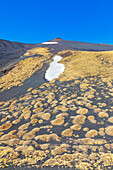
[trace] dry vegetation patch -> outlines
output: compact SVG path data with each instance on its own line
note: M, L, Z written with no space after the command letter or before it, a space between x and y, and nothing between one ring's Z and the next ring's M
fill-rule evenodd
M51 114L49 113L45 113L41 115L41 118L45 120L49 120L51 116Z
M58 155L63 153L67 151L67 149L69 146L65 144L61 144L63 145L57 147L53 150L51 151L52 153L52 155Z
M74 130L81 130L81 125L77 124L73 125L70 127L70 128Z
M98 132L96 130L92 129L93 130L90 130L87 132L85 136L88 138L90 138L94 137L98 135Z
M93 77L83 78L79 77L75 80L60 83L58 79L51 83L45 83L37 89L30 88L27 93L16 100L15 99L5 102L0 103L0 114L1 118L0 127L0 167L7 165L25 166L25 165L41 167L45 166L49 166L68 167L75 169L82 169L109 168L113 163L113 154L112 156L113 142L112 138L113 134L113 117L107 117L112 115L113 110L112 103L112 95L113 89L110 90L112 81L108 84L109 78ZM80 61L77 57L83 53L81 52L76 52L76 54L70 53L72 56L72 60ZM76 71L75 64L76 64L79 69L83 66L83 62L79 67L78 66L79 64L75 62L72 67ZM90 53L91 54L95 53L89 62L95 61L96 52ZM70 77L76 74L71 69L68 75ZM87 56L89 58L89 52L83 52ZM67 54L63 60L67 57L67 61L69 59ZM97 69L94 73L98 72L98 68L94 65ZM89 69L87 68L85 73L83 73L85 75ZM82 73L83 69L82 71L78 70L78 73ZM8 132L4 131L8 129Z
M75 116L72 122L74 124L84 124L85 122L86 116L84 115L79 115Z
M57 118L55 120L51 121L51 124L54 125L62 125L64 122L65 118L64 117L61 117Z
M111 123L113 123L113 117L111 117L107 120Z
M107 135L113 136L113 126L110 126L106 127L105 131Z
M97 52L79 51L74 51L68 50L68 52L71 52L68 56L64 57L61 62L65 65L65 70L60 79L61 80L68 80L75 79L75 77L81 76L79 77L94 76L101 75L106 77L113 78L113 72L112 68L113 58L113 51ZM58 55L67 53L67 51L65 50L64 51L57 53L60 54Z
M100 117L109 117L109 114L105 112L101 112L97 115Z
M59 141L59 136L58 138L57 134L48 134L50 135L45 134L44 135L40 135L35 137L36 140L40 140L48 142L49 141L52 139L53 140Z
M86 114L88 113L88 109L84 108L80 108L77 112L77 114L83 114L81 115Z
M9 89L14 86L23 85L22 82L23 82L34 74L35 72L43 67L43 63L44 61L47 62L47 59L50 59L51 54L48 49L49 48L34 48L36 49L31 49L29 53L32 54L38 54L36 55L38 56L34 57L27 58L18 62L12 70L8 72L8 74L1 77L0 80L0 90L2 91L6 89ZM43 57L39 57L38 55L43 55Z
M11 123L6 123L0 126L0 131L8 130L12 125Z
M61 134L62 136L66 136L67 137L72 136L73 132L73 130L71 129L68 129L64 130Z

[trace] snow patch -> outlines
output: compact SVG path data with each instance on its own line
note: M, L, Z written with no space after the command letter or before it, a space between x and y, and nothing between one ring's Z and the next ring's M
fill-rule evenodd
M41 44L58 44L58 42L44 42Z
M47 79L49 81L54 80L52 79L58 78L60 74L64 72L65 68L64 64L58 63L56 62L61 61L62 57L60 56L56 56L52 59L54 60L52 63L51 62L49 67L45 74L45 79Z
M29 52L28 52L24 54L24 56L29 55Z

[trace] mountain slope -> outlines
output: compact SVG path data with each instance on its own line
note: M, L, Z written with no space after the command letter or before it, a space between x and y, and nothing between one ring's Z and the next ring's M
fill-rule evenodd
M35 47L27 51L8 73L0 78L0 166L1 170L8 169L14 169L18 170L27 169L41 169L50 170L54 169L57 170L63 168L63 170L71 169L70 170L76 169L78 170L103 169L113 169L113 90L113 51L105 51L104 44L101 50L99 45L99 51L93 51L75 50L71 50L76 47L80 49L81 47L79 42L71 42L59 39L56 39L49 42L59 42L55 44L36 44ZM50 64L56 55L60 55L62 59L60 63L64 64L65 68L64 72L57 78L50 81L45 80L45 74ZM89 49L92 45L87 43L85 48ZM111 48L113 47L105 44L105 48ZM92 44L97 48L99 44ZM69 45L65 46L66 42Z
M75 41L71 41L65 40L59 38L55 38L57 39L54 39L47 42L58 42L56 45L52 44L54 45L48 44L50 45L45 44L41 44L38 46L45 47L52 47L56 52L64 50L70 50L85 51L109 51L113 50L113 45L104 44L102 43L103 44L89 43Z
M26 51L34 46L33 44L28 44L16 42L13 42L5 40L0 39L0 69L7 65L12 61L16 59L20 56L24 54Z

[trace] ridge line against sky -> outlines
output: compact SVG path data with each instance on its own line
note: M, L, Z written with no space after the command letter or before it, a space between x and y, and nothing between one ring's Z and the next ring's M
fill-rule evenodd
M5 0L0 2L0 39L4 39L6 40L27 43L41 43L59 37L65 40L79 41L82 42L98 43L113 44L113 9L112 11L113 4L112 0L107 1L105 0L85 0L87 1L81 0L59 0L55 1L49 0L19 0Z

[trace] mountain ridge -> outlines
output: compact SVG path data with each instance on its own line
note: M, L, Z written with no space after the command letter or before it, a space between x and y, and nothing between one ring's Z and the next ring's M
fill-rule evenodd
M20 57L24 55L27 51L33 48L37 48L39 47L44 48L46 47L52 49L52 51L54 54L59 52L63 50L68 50L85 51L113 51L113 45L103 44L92 43L84 42L74 41L64 40L61 38L56 38L45 42L57 42L55 45L54 43L48 44L40 43L34 44L30 44L17 42L5 40L0 39L0 70L3 70L5 67L5 69L11 65L11 66L19 60L20 60Z

